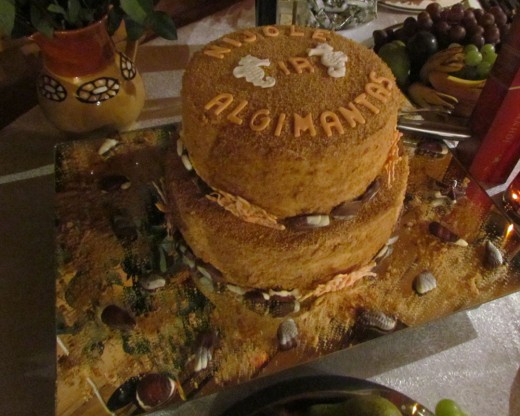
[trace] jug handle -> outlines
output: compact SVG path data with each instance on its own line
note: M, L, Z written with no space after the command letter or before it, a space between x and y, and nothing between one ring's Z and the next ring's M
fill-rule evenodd
M125 51L125 55L133 62L135 62L138 47L139 43L139 40L127 40L126 43Z

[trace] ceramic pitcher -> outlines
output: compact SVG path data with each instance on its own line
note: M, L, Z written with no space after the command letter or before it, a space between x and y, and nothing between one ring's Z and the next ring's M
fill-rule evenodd
M32 37L41 49L43 60L43 68L39 76L37 84L39 104L47 118L59 129L67 132L82 133L100 129L121 129L136 120L143 108L145 96L143 82L132 60L122 52L117 51L106 27L106 19L102 19L85 28L67 31L56 31L51 39L37 32Z

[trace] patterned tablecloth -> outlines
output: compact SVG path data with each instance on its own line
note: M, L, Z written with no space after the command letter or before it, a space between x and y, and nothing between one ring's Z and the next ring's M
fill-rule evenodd
M0 266L0 308L2 340L0 344L0 373L4 376L0 385L0 411L3 415L54 414L55 363L56 343L54 328L54 145L75 139L55 130L44 118L39 108L35 107L0 132L0 212L3 218L1 223ZM431 408L443 397L455 398L471 415L520 415L520 294L516 293L483 305L471 311L458 313L428 324L365 343L360 347L332 354L312 363L242 385L235 389L186 403L179 415L215 415L233 401L267 384L301 375L338 374L368 379L386 385L402 392ZM170 42L157 39L140 48L137 61L148 90L144 113L131 129L151 127L179 121L180 109L179 95L181 75L191 52L208 41L235 29L254 25L254 1L246 0L222 12L180 29L178 42ZM342 33L361 41L368 41L373 30L402 22L407 15L380 9L378 20Z

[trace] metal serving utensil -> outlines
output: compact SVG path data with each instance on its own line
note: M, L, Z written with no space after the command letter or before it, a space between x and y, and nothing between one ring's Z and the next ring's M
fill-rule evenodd
M416 109L404 110L400 112L397 125L399 130L412 133L426 135L433 138L444 140L461 141L466 140L472 137L470 129L466 126L457 121L457 119L451 115L451 111L446 109L425 108L421 109ZM425 119L421 116L433 115L442 119L442 121Z

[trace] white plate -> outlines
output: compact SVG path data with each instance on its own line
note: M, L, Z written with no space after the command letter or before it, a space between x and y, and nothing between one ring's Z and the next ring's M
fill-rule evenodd
M419 12L422 11L431 3L437 2L443 7L450 7L455 4L460 3L460 0L441 0L437 1L429 0L379 0L377 4L390 9L401 11L415 11Z

